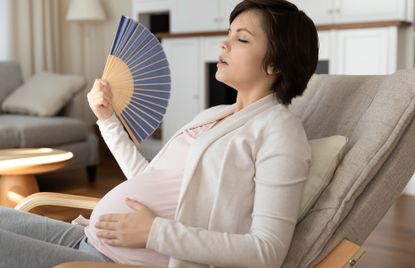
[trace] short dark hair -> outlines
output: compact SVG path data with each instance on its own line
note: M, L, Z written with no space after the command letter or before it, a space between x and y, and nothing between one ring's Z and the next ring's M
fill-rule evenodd
M319 47L317 30L313 22L304 12L300 10L293 4L284 0L244 0L237 5L231 13L230 18L230 25L240 13L249 10L259 10L262 14L263 26L268 38L268 46L266 54L263 61L263 68L266 70L268 66L272 66L278 71L277 78L272 87L272 89L278 100L285 105L289 105L292 99L303 94L309 80L315 71L317 64Z

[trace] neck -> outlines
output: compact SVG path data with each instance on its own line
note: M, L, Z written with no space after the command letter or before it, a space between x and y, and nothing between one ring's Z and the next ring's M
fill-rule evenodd
M269 91L255 92L244 92L238 91L237 97L235 110L234 113L235 113L243 109L253 103L266 96L273 93L272 92L270 89Z

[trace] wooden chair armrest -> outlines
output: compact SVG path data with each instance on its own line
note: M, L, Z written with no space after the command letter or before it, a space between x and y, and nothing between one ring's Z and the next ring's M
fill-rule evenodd
M360 246L348 240L344 239L314 268L349 268L356 267L362 258L365 252Z
M69 207L76 208L88 209L92 210L96 205L100 199L99 198L83 196L67 194L56 193L46 192L41 192L30 195L24 199L15 206L15 209L23 211L29 211L35 207L48 205L55 206Z
M105 268L157 268L156 266L138 265L114 264L116 263L101 263L85 261L80 261L78 262L71 262L58 265L53 267L54 268Z

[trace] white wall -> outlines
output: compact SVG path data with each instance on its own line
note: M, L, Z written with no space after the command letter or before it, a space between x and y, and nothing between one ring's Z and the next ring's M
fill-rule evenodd
M10 6L10 2L8 2L12 0L0 0L0 60L7 60L11 58L10 51L10 44L9 46L10 40L9 22Z

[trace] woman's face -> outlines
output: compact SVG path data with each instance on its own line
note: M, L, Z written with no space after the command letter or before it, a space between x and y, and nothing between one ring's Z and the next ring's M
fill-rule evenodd
M262 65L267 49L267 36L263 28L262 23L261 15L260 11L254 10L249 10L240 14L235 18L230 26L229 31L228 38L221 43L222 52L219 57L218 68L215 76L218 81L222 82L239 91L244 90L251 90L269 84L270 77L266 73Z

